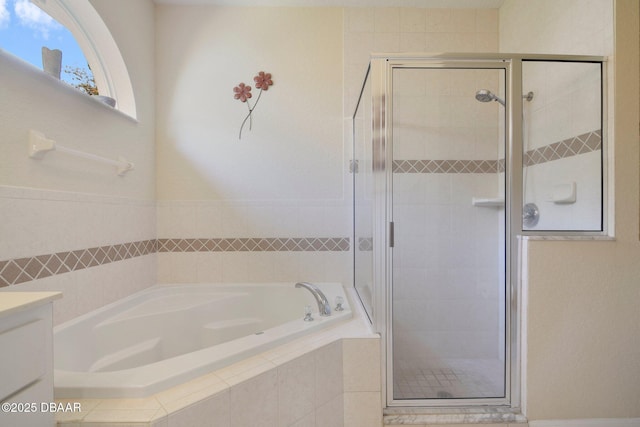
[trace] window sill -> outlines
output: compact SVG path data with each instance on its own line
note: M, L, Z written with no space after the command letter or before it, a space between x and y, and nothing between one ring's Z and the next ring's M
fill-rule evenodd
M43 70L0 48L0 60L3 64L3 69L5 64L9 73L13 72L26 75L47 85L51 85L62 91L80 99L86 100L90 100L89 102L100 104L102 108L110 110L115 114L136 123L140 123L137 119L123 112L117 108L112 107L97 99L89 95L84 93L61 80L47 74Z

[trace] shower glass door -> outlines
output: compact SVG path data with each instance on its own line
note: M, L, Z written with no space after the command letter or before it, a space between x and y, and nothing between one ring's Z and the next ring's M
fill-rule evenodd
M386 385L394 401L410 405L412 401L422 404L457 403L466 404L507 398L509 348L505 338L508 332L507 281L507 219L505 214L506 90L507 73L504 64L459 62L453 64L397 66L391 68L391 112L389 117L392 155L391 194L391 214L393 226L391 289L391 371Z

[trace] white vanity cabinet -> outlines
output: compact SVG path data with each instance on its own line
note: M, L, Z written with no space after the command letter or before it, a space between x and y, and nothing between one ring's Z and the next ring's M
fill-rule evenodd
M52 326L52 302L63 295L59 292L0 292L0 405L0 426L25 427L35 426L39 427L54 426L54 413L46 410L46 404L53 401L53 349Z

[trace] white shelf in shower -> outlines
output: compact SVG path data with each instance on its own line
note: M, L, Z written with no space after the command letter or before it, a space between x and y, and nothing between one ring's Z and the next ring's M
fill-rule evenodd
M505 203L504 198L480 198L472 197L472 205L479 207L504 207Z

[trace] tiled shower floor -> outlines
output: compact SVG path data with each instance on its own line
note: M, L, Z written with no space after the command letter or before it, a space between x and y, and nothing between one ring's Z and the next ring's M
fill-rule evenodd
M504 396L503 364L498 360L449 359L436 361L430 360L397 360L394 369L394 399L438 399L461 398L488 398Z

